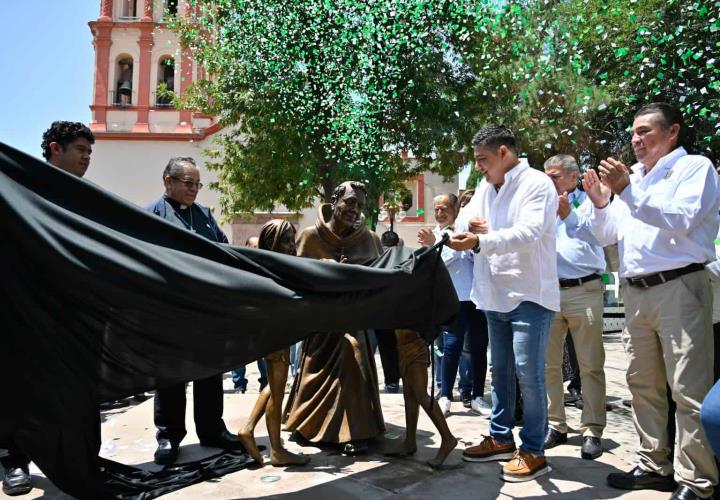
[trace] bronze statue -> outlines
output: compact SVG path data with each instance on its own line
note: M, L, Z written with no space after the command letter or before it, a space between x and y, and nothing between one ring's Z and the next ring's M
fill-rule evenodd
M440 467L449 454L457 446L458 441L451 433L437 401L430 397L426 390L428 383L428 366L430 362L428 348L424 341L414 330L395 330L400 361L400 371L402 379L406 419L406 430L405 439L399 448L387 450L385 454L389 456L403 456L412 455L417 451L416 434L419 415L419 406L423 408L440 433L442 441L439 449L435 457L427 462L431 467L436 468Z
M306 441L344 445L345 454L358 454L367 450L367 440L381 436L385 430L378 391L377 373L368 336L365 331L312 334L303 343L301 360L285 412L286 429L293 431ZM320 206L316 226L303 229L298 239L298 256L364 265L379 256L382 250L378 236L368 230L362 222L362 211L366 202L367 192L365 186L358 182L344 182L336 188L331 198L331 203Z
M262 390L250 415L246 426L238 432L238 436L249 454L258 464L262 464L263 460L256 443L254 436L254 430L261 417L265 414L271 449L270 457L272 466L303 465L309 463L309 457L295 454L284 448L280 435L282 404L289 366L290 355L288 347L265 357L268 375L268 385ZM296 255L296 249L295 240L296 232L292 224L284 220L274 219L263 225L259 237L258 248L283 253L289 255Z

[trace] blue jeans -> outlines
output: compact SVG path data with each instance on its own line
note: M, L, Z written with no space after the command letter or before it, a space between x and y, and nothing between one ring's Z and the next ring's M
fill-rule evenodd
M516 374L523 400L523 411L525 423L520 433L521 445L522 450L535 456L544 456L544 440L547 429L547 397L545 381L545 361L550 325L556 313L533 302L524 301L513 310L507 313L487 311L490 347L491 351L492 411L490 422L490 435L501 443L512 443L516 394Z
M475 305L469 301L462 301L460 305L460 309L454 330L445 332L443 337L444 341L442 369L442 382L441 395L452 400L454 383L458 372L458 365L461 365L461 371L460 392L466 392L472 391L472 398L483 397L486 368L486 357L488 341L486 317L483 312L476 309ZM463 372L461 358L466 333L469 338L471 350L470 360L472 365L472 382L468 383L463 381Z
M471 357L469 343L469 335L465 335L465 340L459 362L459 366L458 370L459 374L459 381L458 386L461 394L472 394L473 384L473 373L471 361Z
M235 389L241 389L246 390L247 388L248 381L245 377L246 371L246 367L244 366L234 370L232 370L232 378ZM258 369L260 374L258 381L260 385L260 392L267 384L267 368L266 361L262 358L257 360Z
M290 347L290 368L291 376L295 377L297 373L297 370L300 357L300 350L302 345L302 341L300 341Z
M701 421L708 440L716 456L720 458L720 381L717 381L707 395L702 403L701 412Z

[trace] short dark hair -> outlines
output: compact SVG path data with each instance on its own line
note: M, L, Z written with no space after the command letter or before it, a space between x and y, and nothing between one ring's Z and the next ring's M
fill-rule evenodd
M466 204L471 200L474 195L475 191L475 189L466 189L462 194L459 200L459 202L461 209L463 206L463 201Z
M80 122L60 121L54 121L49 128L43 134L41 146L43 157L49 161L51 156L50 144L54 142L57 143L64 149L78 138L86 138L90 144L94 144L95 137L91 130L84 124Z
M389 230L381 234L381 242L382 246L387 247L393 247L398 245L399 241L399 235L393 231Z
M674 124L679 124L681 129L684 127L684 121L682 113L677 107L665 102L653 102L643 106L635 113L634 118L644 115L657 113L661 115L660 123L661 127L665 130L669 129Z
M351 187L354 191L358 191L362 192L367 197L367 189L364 183L353 181L347 181L342 183L335 188L330 200L333 205L340 199L344 196L347 186Z
M517 142L514 133L507 127L503 125L497 125L493 124L481 128L474 136L471 143L473 147L477 147L492 148L496 149L503 145L517 154Z
M182 173L182 169L185 164L190 164L196 166L195 160L191 157L174 157L170 159L163 172L163 179L168 176L172 177L176 177Z

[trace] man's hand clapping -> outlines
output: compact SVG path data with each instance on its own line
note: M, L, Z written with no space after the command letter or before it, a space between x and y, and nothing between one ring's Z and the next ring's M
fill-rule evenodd
M460 251L472 249L476 247L478 242L478 236L470 232L464 232L462 233L457 233L452 235L449 240L447 244L449 247L455 250Z
M418 231L417 238L417 242L423 246L430 246L434 245L436 240L434 235L431 229L427 228L422 228Z
M469 232L476 234L487 234L489 230L489 225L486 219L479 217L475 217L469 220Z
M626 165L619 161L610 157L605 160L601 161L599 167L600 177L605 185L609 187L614 194L620 194L630 183L630 172Z
M591 169L585 173L582 181L583 189L591 200L596 208L604 208L609 203L611 195L610 189L602 182L600 180L596 171Z
M557 215L563 220L567 218L571 211L571 206L568 195L567 191L560 195L558 199L559 201Z

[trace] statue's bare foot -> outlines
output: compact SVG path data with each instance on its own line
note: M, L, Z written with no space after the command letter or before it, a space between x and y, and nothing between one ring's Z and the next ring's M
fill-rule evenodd
M310 457L308 456L293 453L285 449L278 450L272 450L270 457L272 465L276 467L294 465L306 465L310 461Z
M439 468L444 462L447 457L453 450L458 445L458 441L455 437L451 436L448 440L443 440L439 449L435 457L427 462L430 467L435 468Z
M259 465L263 465L263 458L259 450L252 432L244 429L238 432L238 437L247 452L255 462Z
M405 442L399 445L395 444L395 446L388 446L384 449L383 454L390 457L402 457L414 455L417 451L417 447L415 443L405 443Z

